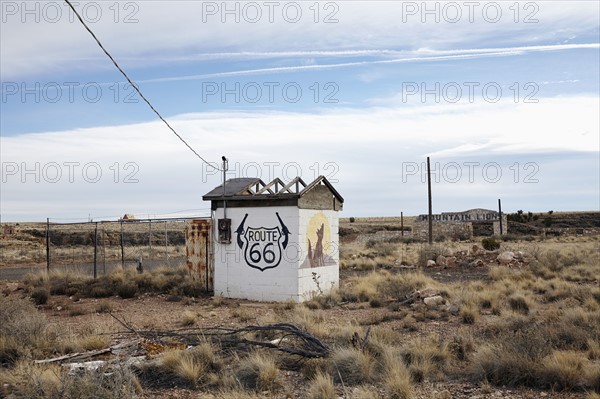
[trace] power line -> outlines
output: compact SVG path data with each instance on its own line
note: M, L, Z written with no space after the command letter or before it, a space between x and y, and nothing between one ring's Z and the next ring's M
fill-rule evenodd
M69 0L65 0L66 2L73 11L81 23L90 34L99 46L112 62L115 66L147 104L151 109L180 140L201 160L209 166L219 171L222 170L209 162L208 162L191 147L162 116L142 93L135 83L131 80L122 68L118 64L109 52L105 48L94 33L87 25Z

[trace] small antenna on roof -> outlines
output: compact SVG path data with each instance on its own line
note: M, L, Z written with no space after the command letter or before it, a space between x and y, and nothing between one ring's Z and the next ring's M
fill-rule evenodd
M223 200L224 216L222 217L226 218L226 204L225 197L226 191L225 187L226 179L226 173L228 169L228 159L224 156L222 156L223 166L222 164L223 178Z

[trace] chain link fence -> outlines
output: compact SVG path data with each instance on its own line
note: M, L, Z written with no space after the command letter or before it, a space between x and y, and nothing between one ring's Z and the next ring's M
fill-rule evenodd
M139 268L150 270L159 267L177 268L186 265L186 229L195 218L180 218L176 219L155 219L67 223L56 223L52 222L29 225L25 228L17 229L13 236L20 245L18 250L12 251L9 242L3 242L2 265L19 266L41 268L45 265L48 270L61 270L67 272L78 272L95 276L106 274L115 268Z
M180 219L156 219L90 222L82 223L50 223L46 224L47 244L47 269L54 270L75 271L96 276L108 273L115 268L134 268L149 270L159 267L177 268L186 265L186 228L193 218L184 218Z

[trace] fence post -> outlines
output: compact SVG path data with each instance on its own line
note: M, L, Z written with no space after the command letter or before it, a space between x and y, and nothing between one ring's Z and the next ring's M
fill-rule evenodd
M93 276L95 280L97 277L97 248L98 228L98 222L95 222L94 249L94 257L93 272Z
M124 239L123 226L123 222L121 219L120 226L120 239L121 253L121 257L122 269L126 268L125 267L124 250Z
M401 212L401 235L403 238L404 234L404 227L403 212Z
M46 233L46 254L47 272L51 271L50 270L50 229L49 218L47 218Z
M106 255L105 246L106 234L105 229L103 224L102 231L102 241L103 249L102 253L103 257L103 274L106 275Z
M432 200L431 183L430 160L427 156L427 171L428 193L428 242L430 246L433 241L432 217Z
M169 263L168 248L168 240L167 225L168 221L165 220L165 257L167 265Z
M149 254L148 259L152 259L152 221L153 220L149 219Z
M502 212L501 203L501 199L498 199L498 206L499 218L499 222L500 236L504 235L503 234L503 227Z

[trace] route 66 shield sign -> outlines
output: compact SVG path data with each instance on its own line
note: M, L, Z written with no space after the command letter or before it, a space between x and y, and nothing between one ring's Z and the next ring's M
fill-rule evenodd
M244 227L248 214L246 214L243 220L236 230L238 246L243 250L246 264L251 267L263 271L277 267L281 262L283 250L287 247L288 241L289 231L277 213L276 214L281 226L267 228L263 227Z
M267 269L273 268L278 266L281 260L282 256L281 240L282 236L281 231L279 227L271 228L254 228L250 227L246 229L244 236L245 245L244 248L244 255L246 262L249 266L263 271Z

